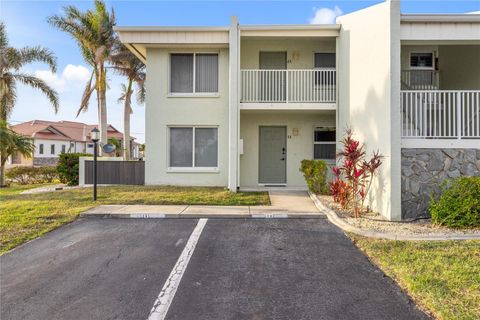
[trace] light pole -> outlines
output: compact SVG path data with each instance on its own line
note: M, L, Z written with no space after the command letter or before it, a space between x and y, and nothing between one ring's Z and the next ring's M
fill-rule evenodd
M96 128L94 128L91 132L90 137L94 144L94 157L93 178L93 200L96 201L97 199L97 167L98 143L100 136L99 138L100 131Z

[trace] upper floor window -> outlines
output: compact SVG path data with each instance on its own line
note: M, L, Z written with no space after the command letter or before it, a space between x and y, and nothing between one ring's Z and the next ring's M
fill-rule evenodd
M44 152L44 144L39 144L39 154L43 154Z
M336 53L329 53L319 52L314 54L314 68L320 70L324 71L315 71L315 83L317 86L322 85L336 85L336 76L335 72L331 70L336 68Z
M197 93L201 94L208 93L218 93L218 54L206 53L175 53L170 55L170 93Z
M410 66L413 70L415 68L428 69L433 69L433 53L431 52L427 53L423 53L411 52L410 55Z

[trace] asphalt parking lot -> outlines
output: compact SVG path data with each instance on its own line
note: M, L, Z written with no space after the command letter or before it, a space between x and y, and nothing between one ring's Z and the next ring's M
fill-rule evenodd
M197 219L112 219L83 218L1 256L0 283L1 319L274 319L427 319L398 287L366 258L343 233L324 219L210 219L201 221ZM168 302L162 306L164 314L157 313L159 300ZM191 247L195 233L198 238Z

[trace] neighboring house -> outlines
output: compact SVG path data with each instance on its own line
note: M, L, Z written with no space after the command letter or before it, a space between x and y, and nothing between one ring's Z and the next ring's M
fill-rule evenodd
M19 155L13 156L9 161L8 165L30 165L39 166L56 164L61 153L93 153L94 144L90 139L90 132L97 125L90 125L78 122L68 121L60 121L56 122L52 121L34 120L11 126L11 129L20 134L34 138L35 150L32 158L26 159ZM123 142L123 134L112 126L108 125L108 137L117 139ZM138 154L138 146L132 144L132 154ZM132 137L132 142L135 138Z
M369 206L393 221L425 215L430 193L438 189L438 184L447 177L480 174L480 14L428 15L401 14L399 1L388 1L338 18L335 25L240 25L234 16L229 27L121 27L115 28L122 42L146 64L148 76L146 104L146 184L198 185L225 186L233 191L274 186L303 189L307 188L299 168L301 159L324 159L334 163L336 147L346 127L352 127L360 140L366 143L368 154L377 149L386 157L372 188Z

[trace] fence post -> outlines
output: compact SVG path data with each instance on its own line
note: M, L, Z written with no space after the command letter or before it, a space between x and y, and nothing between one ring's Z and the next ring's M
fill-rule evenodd
M457 122L456 120L457 126L457 139L462 139L462 115L462 111L461 106L462 108L461 98L462 96L460 92L455 92L456 96L456 112Z
M289 71L287 70L285 70L286 76L286 84L285 88L286 92L286 103L290 102L289 101L289 79L288 81L289 77Z

